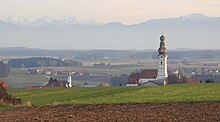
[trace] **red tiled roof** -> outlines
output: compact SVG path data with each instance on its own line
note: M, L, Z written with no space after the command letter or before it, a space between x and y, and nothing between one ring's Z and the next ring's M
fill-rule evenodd
M138 84L138 82L140 78L152 79L156 79L158 74L158 70L156 69L147 69L143 70L140 72L131 73L128 79L128 84Z
M8 84L1 80L0 79L0 83L4 88L8 88L10 86Z
M153 78L157 78L158 72L158 70L156 69L144 69L146 70L142 70L140 76L140 78L147 78L148 79Z
M110 86L107 84L102 83L103 84L99 84L101 85L99 86L108 87Z
M187 78L186 81L186 83L191 84L196 84L200 83L201 80L198 78Z

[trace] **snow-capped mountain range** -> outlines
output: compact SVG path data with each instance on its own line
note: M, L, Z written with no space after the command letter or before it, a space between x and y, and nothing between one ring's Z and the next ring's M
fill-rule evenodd
M26 18L21 16L3 16L1 17L0 18L0 22L4 22L16 25L26 25L37 26L54 25L60 25L58 26L67 25L74 25L78 24L85 25L103 25L103 23L93 20L89 20L83 21L77 20L77 18L73 16L67 16L57 19L52 18L44 16L44 17L39 18L32 20ZM156 19L148 20L145 22L144 23L157 22L163 21L172 22L189 21L208 21L219 20L220 18L220 17L210 17L202 14L194 13L195 14L190 14L185 16L181 16L177 18L170 18ZM117 24L125 25L123 23L117 22ZM108 24L112 24L115 22L110 22L112 23L105 23ZM143 23L139 23L139 24L143 24ZM134 25L136 25L135 23Z
M89 25L94 24L92 25L97 25L101 24L100 22L92 20L82 21L77 20L76 17L72 16L65 16L61 18L57 19L52 18L45 16L43 16L43 17L32 20L26 18L21 16L3 16L1 17L0 18L0 22L4 22L16 25L23 25L28 26L26 25L37 26L54 25L60 25L58 26L67 25L82 24Z
M95 21L80 21L75 17L65 17L57 19L46 17L42 17L37 19L31 20L27 19L23 17L15 16L8 16L0 17L0 34L1 46L8 47L28 47L56 49L102 49L157 49L159 37L163 32L167 38L167 44L168 48L184 48L201 49L212 48L219 49L220 40L218 37L220 30L220 17L210 17L205 15L199 14L189 14L191 15L182 16L175 18L171 18L153 19L140 23L130 25L126 25L119 22L102 23ZM46 42L49 44L44 44Z

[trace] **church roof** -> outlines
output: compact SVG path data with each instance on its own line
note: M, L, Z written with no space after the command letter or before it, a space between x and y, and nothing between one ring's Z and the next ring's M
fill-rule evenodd
M158 74L158 70L156 69L145 69L143 70L142 70L140 74L140 78L151 79L156 79Z
M126 84L137 84L140 82L138 82L140 78L145 79L156 79L158 74L158 70L156 69L145 69L140 72L135 72L131 73L128 79L128 83Z

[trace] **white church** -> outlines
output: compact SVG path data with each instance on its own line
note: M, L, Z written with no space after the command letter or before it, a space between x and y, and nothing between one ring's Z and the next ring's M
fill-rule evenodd
M158 69L143 69L139 72L137 72L131 73L128 79L127 87L128 86L156 86L167 85L168 81L167 80L168 77L167 64L168 63L167 58L168 58L167 51L165 44L165 37L163 34L160 38L160 45L158 51Z

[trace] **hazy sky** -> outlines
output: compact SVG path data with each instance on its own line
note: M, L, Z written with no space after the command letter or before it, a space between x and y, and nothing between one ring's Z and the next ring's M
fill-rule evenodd
M5 15L15 15L27 17L31 19L40 17L45 16L56 18L67 16L75 16L80 19L91 19L107 23L105 22L118 21L127 24L131 24L140 22L144 21L148 19L170 17L175 17L184 15L192 13L201 13L210 16L220 16L220 0L0 0L0 16Z

